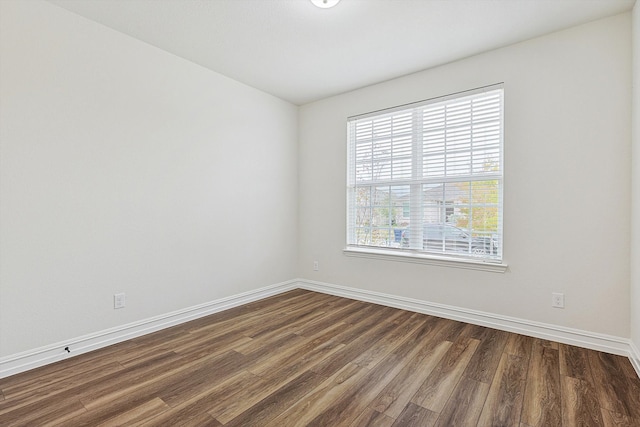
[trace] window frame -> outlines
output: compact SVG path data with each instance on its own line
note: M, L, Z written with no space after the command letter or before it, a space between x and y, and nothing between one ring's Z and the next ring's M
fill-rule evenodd
M347 203L346 246L343 251L345 255L407 262L420 263L499 272L505 272L508 266L504 262L504 238L502 217L504 210L504 83L492 85L364 114L347 118ZM367 207L373 212L377 205L371 199L365 205L356 203L356 190L368 187L370 194L378 190L380 184L372 174L369 182L366 178L357 180L356 135L358 120L372 120L411 113L411 170L409 178L393 180L394 166L389 166L389 179L383 180L382 185L389 188L389 199L393 187L410 186L410 202L413 207L408 229L419 236L409 236L411 243L406 247L393 247L369 244L359 244L356 238L356 229L363 229L362 223L356 223L355 214L358 208ZM420 117L416 123L416 117L425 114L429 107L447 106L459 100L480 98L484 93L499 92L499 102L498 171L474 172L472 160L467 174L462 174L464 179L451 179L446 172L440 177L429 179L422 170L423 165L428 157L423 148L423 133L426 129ZM454 253L446 248L446 239L442 252L426 249L423 238L420 233L427 222L424 215L425 192L426 184L441 183L444 193L447 185L452 183L469 184L469 191L471 196L473 183L489 182L497 187L498 199L493 205L497 207L497 234L499 241L495 254L483 252L483 255L473 255L471 239L468 253ZM449 221L453 208L443 195L443 200L436 203L441 204L445 220L440 225L452 224ZM394 218L389 220L387 246L397 232ZM447 146L450 140L446 139L442 152L446 157L454 151ZM368 227L369 232L385 230L372 221ZM473 156L475 139L470 139L468 156ZM377 137L372 133L370 145L373 153L376 148L374 141ZM405 202L398 206L401 211L401 217L405 217ZM472 226L462 231L470 235L475 230ZM494 235L489 235L489 241L493 251ZM472 118L468 120L471 125L478 123ZM402 165L396 169L406 174ZM447 159L441 162L448 168ZM473 201L468 201L469 206L473 207ZM389 219L394 214L387 212ZM468 217L467 224L471 221L472 217ZM389 210L393 205L389 201ZM397 138L394 133L390 138Z

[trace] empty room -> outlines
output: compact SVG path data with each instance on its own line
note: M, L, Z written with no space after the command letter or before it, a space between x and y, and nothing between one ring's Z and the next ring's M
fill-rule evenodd
M0 0L0 426L640 426L640 1L628 0Z

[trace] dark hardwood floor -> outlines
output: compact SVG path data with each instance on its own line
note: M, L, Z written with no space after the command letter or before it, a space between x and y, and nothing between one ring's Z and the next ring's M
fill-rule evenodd
M462 426L640 426L640 380L626 358L435 317L302 290L295 290L11 377L0 380L0 425L5 426L123 426Z

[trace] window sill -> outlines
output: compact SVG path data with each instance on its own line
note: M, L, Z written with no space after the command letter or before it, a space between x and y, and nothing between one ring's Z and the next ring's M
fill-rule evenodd
M505 273L509 265L503 263L495 262L454 258L452 257L428 255L420 253L410 252L401 252L375 248L347 247L343 249L343 253L347 256L359 257L391 261L417 263L440 266L493 272L498 273Z

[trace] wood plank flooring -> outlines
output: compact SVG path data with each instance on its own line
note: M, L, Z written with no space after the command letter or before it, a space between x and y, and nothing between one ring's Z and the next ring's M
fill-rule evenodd
M0 426L335 426L517 426L640 426L640 381L627 358L439 318L303 290L295 290L63 361L0 380Z

